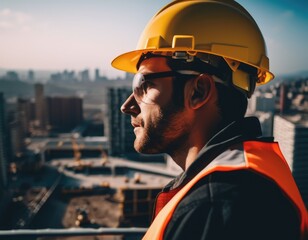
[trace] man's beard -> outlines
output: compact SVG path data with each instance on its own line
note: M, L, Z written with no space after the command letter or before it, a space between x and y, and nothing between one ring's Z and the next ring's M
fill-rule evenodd
M154 122L152 121L144 128L143 135L141 139L136 138L134 145L136 150L141 153L147 154L170 153L177 149L187 140L188 132L184 122L181 117L181 114L183 110L183 107L178 107L173 102L161 109L159 113Z

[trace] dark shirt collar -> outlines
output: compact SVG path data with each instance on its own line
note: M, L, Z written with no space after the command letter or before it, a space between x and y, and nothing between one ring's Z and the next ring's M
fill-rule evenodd
M167 191L184 185L190 180L199 172L205 167L214 159L220 154L231 147L248 140L254 140L262 135L261 127L259 121L256 117L247 117L237 121L233 122L217 132L207 143L201 150L198 155L196 159L189 167L189 168L177 177L166 186L163 191Z

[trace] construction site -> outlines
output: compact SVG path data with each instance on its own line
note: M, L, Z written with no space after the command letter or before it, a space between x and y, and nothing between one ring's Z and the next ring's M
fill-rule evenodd
M151 221L154 203L156 196L165 185L175 176L176 172L169 171L165 160L141 162L128 159L108 156L103 141L83 141L79 139L72 138L64 141L49 140L45 142L43 156L45 160L39 169L34 173L15 174L12 188L15 189L12 203L6 215L10 216L1 229L50 229L93 228L148 227ZM123 239L118 235L113 238L106 236L100 238L79 238L83 239ZM70 237L62 239L79 239Z

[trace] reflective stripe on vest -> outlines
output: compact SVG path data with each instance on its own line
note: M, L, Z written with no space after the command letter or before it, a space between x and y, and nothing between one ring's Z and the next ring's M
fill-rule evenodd
M243 143L245 160L244 162L231 165L215 165L215 160L200 172L177 193L158 214L154 220L142 240L158 240L162 239L166 228L177 206L187 193L199 180L213 172L218 171L230 171L247 169L252 170L263 175L269 179L273 180L282 190L294 205L297 209L301 220L301 239L304 239L304 234L307 238L308 224L308 218L307 211L293 177L288 165L281 152L277 143L270 143L254 141L248 141Z

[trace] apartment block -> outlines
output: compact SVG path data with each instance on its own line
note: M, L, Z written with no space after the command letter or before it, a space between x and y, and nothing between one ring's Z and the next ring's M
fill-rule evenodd
M274 117L274 134L275 140L279 142L279 145L292 171L292 173L298 185L300 191L304 200L307 208L308 206L308 114L297 114L295 115L278 115Z

